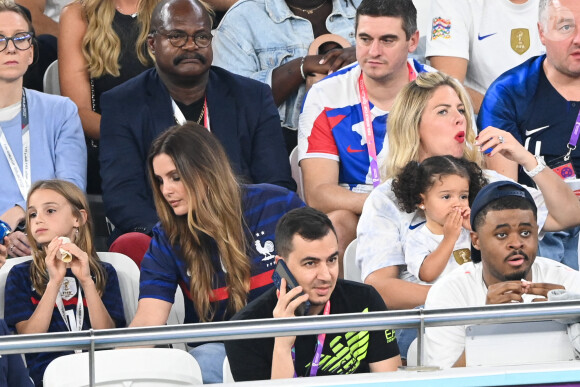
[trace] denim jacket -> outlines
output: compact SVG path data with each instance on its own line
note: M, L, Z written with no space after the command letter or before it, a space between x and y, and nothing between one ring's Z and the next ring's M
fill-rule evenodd
M229 9L214 33L213 44L213 64L224 68L232 72L258 80L271 86L272 74L274 69L294 59L305 56L314 38L312 26L308 20L294 15L284 0L240 0ZM356 10L348 0L333 0L333 10L326 20L326 27L329 32L346 38L351 44L355 44L355 33L354 29ZM283 126L297 131L299 112L305 96L305 88L303 83L296 93L287 98L278 108ZM362 0L353 0L356 7Z

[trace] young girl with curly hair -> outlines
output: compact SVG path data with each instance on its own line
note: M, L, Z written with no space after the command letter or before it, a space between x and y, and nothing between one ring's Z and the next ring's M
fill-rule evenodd
M434 282L441 276L462 264L470 261L471 247L469 216L471 203L479 191L487 182L482 171L476 163L451 156L433 156L420 163L413 161L408 163L394 180L392 186L401 210L411 213L419 209L424 212L426 222L417 227L408 235L404 244L405 259L409 272L422 281L430 283Z

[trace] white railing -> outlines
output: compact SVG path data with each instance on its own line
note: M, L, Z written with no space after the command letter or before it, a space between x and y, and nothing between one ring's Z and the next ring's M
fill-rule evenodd
M322 332L337 333L358 330L370 331L391 328L418 328L417 365L423 365L423 337L425 327L478 324L541 321L559 319L576 319L580 321L580 301L560 301L520 304L494 305L478 307L424 310L424 309L301 317L259 320L231 321L151 327L129 328L21 335L0 336L0 354L46 352L81 349L89 351L89 367L90 385L95 386L94 363L94 350L101 349L141 345L157 345L181 342L199 342L315 334Z

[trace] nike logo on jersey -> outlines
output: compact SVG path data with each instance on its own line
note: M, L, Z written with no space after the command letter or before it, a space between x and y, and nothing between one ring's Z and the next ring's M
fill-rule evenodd
M362 152L365 150L363 149L352 149L350 145L347 148L347 152L350 153L357 153Z
M427 222L425 221L423 221L418 223L414 225L411 225L410 223L409 228L411 230L413 230L425 223Z
M543 130L550 127L549 126L548 124L547 126L536 128L537 129L527 130L525 132L525 136L529 136L535 133Z
M485 39L498 33L494 33L490 34L481 36L482 35L478 34L478 40L480 40L480 41Z

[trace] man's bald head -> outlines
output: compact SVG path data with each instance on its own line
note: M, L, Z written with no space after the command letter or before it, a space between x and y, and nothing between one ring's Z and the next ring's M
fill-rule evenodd
M150 33L157 31L165 25L173 16L172 7L181 3L190 3L195 7L199 8L200 12L204 12L209 19L211 25L212 25L215 17L215 13L209 4L208 4L202 0L161 0L156 6L153 11L150 27Z

